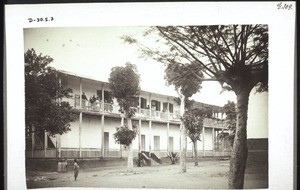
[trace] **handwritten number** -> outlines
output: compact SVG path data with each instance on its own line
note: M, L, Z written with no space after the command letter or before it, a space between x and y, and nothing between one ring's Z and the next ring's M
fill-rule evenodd
M280 9L288 10L292 10L292 4L288 4L280 2L280 3L277 4L277 8Z
M28 18L29 23L34 22L44 22L53 21L54 19L54 17L43 17L45 18L41 17L39 18Z

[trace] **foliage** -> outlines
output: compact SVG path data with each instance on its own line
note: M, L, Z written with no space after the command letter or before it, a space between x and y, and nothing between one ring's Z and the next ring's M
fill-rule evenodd
M236 106L235 102L231 101L228 101L227 104L224 105L223 108L225 110L226 116L226 121L227 127L229 131L229 133L227 133L221 132L218 137L218 138L223 139L229 140L231 147L233 146L235 133L236 129L236 119L237 115L236 110Z
M186 111L184 114L183 119L182 117L183 122L187 129L187 135L191 140L194 143L199 140L200 142L200 136L202 132L203 126L203 121L204 119L207 115L208 114L206 109L202 109L194 108L196 109L191 109Z
M161 47L162 41L159 40L160 48L150 48L129 36L123 40L126 42L138 45L143 56L148 57L170 66L172 70L181 71L182 65L196 65L185 74L188 75L193 75L204 81L218 81L224 90L230 90L234 91L237 97L237 117L236 132L230 164L229 178L228 183L230 189L243 188L247 156L247 116L249 96L251 90L256 87L257 92L268 91L268 25L257 24L255 25L220 25L198 26L157 26L155 31L153 28L145 33L146 36L157 32L165 46ZM170 75L175 82L181 81L178 77Z
M172 151L168 153L167 156L171 161L172 166L173 165L177 162L179 158L178 154Z
M135 109L130 108L133 106L137 96L139 95L140 91L140 77L138 73L135 65L128 63L126 63L125 67L120 66L114 67L112 68L109 79L109 84L112 94L112 96L116 98L120 106L122 112L125 112L126 116L130 118L135 114Z
M63 102L59 101L60 98L65 97L70 97L71 89L67 89L60 86L56 70L48 66L53 60L50 56L42 56L42 54L37 55L34 49L29 49L25 54L25 119L26 127L31 131L34 127L34 132L38 133L41 132L48 131L50 135L61 134L65 133L70 130L70 123L76 119L76 115L72 113L71 108L68 102Z
M116 143L129 146L135 138L137 134L137 133L136 129L131 130L126 126L122 126L116 129L118 130L114 133L114 138Z
M199 67L195 64L191 64L187 65L188 64L182 64L178 62L173 62L168 64L165 70L165 79L167 83L167 85L174 85L176 90L179 90L181 94L183 94L186 98L190 97L201 89L201 82L202 84L201 78L203 78L203 76L202 72L198 69L196 68ZM193 70L198 70L197 75L198 76L189 74Z

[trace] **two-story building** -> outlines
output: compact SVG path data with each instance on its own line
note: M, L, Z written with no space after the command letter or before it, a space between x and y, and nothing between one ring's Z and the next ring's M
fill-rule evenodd
M60 84L64 87L71 88L73 91L72 97L62 99L62 101L68 101L73 108L73 110L78 116L77 120L71 123L71 131L64 134L53 137L49 136L46 131L42 137L32 133L28 138L31 140L30 146L27 145L26 156L40 158L44 157L49 158L61 157L72 158L77 157L81 158L98 157L121 157L126 156L126 149L115 142L113 135L116 131L116 129L125 123L123 114L119 110L118 102L110 94L109 83L70 73L63 71L58 72ZM138 152L143 151L153 152L159 157L165 157L169 151L179 152L180 148L180 117L179 110L180 106L174 100L176 97L144 91L143 90L137 98L135 107L137 111L132 121L138 126L138 134L133 143L134 156L137 156ZM220 140L217 137L219 132L227 129L224 122L225 114L222 113L221 107L196 102L193 107L211 106L213 117L204 120L204 126L200 141L198 141L198 155L203 156L229 156L230 149L227 143ZM187 156L193 156L193 147L188 138ZM89 99L94 96L96 98L91 102ZM87 98L87 100L83 98L83 93Z

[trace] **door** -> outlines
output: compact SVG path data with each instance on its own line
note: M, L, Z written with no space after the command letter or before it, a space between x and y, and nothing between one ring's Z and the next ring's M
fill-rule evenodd
M109 147L109 132L104 132L104 149L105 153L107 153L108 155Z

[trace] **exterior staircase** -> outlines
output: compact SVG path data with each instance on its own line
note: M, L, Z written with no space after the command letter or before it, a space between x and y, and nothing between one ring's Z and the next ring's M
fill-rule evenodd
M162 163L161 159L156 155L154 153L146 152L147 151L142 151L139 155L138 154L139 158L144 160L147 166L156 165L158 165Z

